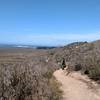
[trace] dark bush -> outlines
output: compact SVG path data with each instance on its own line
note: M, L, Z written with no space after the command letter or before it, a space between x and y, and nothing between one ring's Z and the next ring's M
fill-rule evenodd
M84 74L88 75L89 74L89 70L85 70L84 73Z
M80 71L82 68L81 64L76 64L75 67L75 71Z

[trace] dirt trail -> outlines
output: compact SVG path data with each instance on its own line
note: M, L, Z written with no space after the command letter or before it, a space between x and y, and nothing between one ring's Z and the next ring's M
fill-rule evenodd
M96 92L96 89L92 88L94 84L95 87L96 85L96 84L92 82L91 84L87 84L89 83L89 79L87 77L83 76L79 73L72 73L69 75L65 75L64 71L62 71L61 69L56 71L55 70L54 75L58 81L62 84L61 89L64 93L63 96L64 100L100 100L100 99L99 95L97 90ZM88 85L90 85L90 89L89 87Z

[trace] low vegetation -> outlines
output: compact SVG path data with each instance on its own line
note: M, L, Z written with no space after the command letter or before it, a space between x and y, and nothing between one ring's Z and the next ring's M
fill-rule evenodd
M90 78L99 82L100 80L100 42L99 40L91 43L83 42L77 42L73 43L61 48L58 50L56 50L56 52L54 56L53 57L60 66L61 67L63 63L62 64L63 60L64 59L66 63L65 62L65 66L69 67L68 68L67 70L71 71L75 70L73 71L80 71L85 74L87 74Z
M36 55L38 54L29 57L25 57L25 61L24 59L23 62L21 58L21 62L19 62L19 59L14 59L14 63L12 57L12 53L10 54L9 52L9 57L7 57L6 56L6 62L4 57L3 59L3 62L0 62L0 100L61 100L61 91L59 89L59 85L55 80L53 77L53 72L55 71L56 67L53 63L49 62L46 62L46 56L41 52L42 56L39 55L41 54ZM7 59L8 58L12 59L12 62L9 62L9 59ZM5 53L3 54L5 55ZM23 55L25 56L25 54ZM22 58L22 54L21 56ZM20 59L20 55L19 57ZM15 61L16 60L16 64ZM30 56L30 53L29 54ZM7 56L7 53L6 55Z

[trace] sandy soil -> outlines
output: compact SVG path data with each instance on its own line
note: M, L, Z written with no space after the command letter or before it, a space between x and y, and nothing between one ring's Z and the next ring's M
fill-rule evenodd
M55 71L54 74L54 75L58 81L59 82L63 85L61 85L61 89L64 93L63 94L63 100L100 100L100 96L99 91L97 88L94 88L98 86L97 85L96 83L91 81L87 76L82 75L78 72L76 72L78 73L74 72L68 75L64 74L66 73L60 69L60 70Z

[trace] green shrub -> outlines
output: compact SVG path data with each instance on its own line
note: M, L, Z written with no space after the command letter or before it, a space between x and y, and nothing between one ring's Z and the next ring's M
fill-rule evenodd
M90 78L97 81L98 80L100 80L100 64L99 59L96 54L96 53L93 52L92 55L87 58L85 64L86 62L86 67L84 67L86 73L86 71L87 71Z
M92 79L97 80L95 81L100 80L100 65L97 65L95 68L89 71L89 77Z

